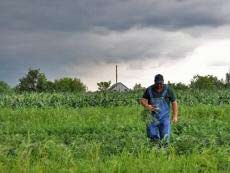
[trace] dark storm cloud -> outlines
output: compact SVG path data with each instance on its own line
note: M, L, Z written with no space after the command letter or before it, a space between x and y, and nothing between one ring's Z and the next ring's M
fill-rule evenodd
M163 1L155 0L50 0L0 0L0 80L5 80L13 85L26 72L29 67L39 68L51 78L63 75L68 75L68 67L72 65L77 66L76 73L82 77L88 70L86 66L102 62L107 63L116 63L147 58L163 59L172 58L180 58L193 49L197 41L191 36L193 32L192 28L197 28L195 34L199 35L200 27L214 28L229 25L230 21L230 2L226 0L179 0L165 0ZM186 29L188 32L183 33ZM201 32L206 32L206 29Z
M34 30L51 30L72 31L89 29L94 26L99 26L115 30L124 30L137 25L140 26L152 26L161 28L172 29L204 25L211 26L217 26L229 24L230 20L230 2L227 0L191 0L183 0L179 1L173 0L165 0L161 1L155 0L145 0L141 1L137 0L70 0L62 0L37 0L33 1L27 0L13 0L15 1L1 0L0 12L1 16L0 22L1 28L7 29Z

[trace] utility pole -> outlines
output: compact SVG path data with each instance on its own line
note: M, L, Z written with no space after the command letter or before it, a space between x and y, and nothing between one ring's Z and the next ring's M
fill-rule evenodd
M117 71L117 64L116 66L116 85L117 83L118 76Z
M226 74L226 83L229 84L230 84L230 64L229 66L229 70Z

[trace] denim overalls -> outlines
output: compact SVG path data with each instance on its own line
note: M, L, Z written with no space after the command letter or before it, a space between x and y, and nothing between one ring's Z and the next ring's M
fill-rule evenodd
M165 88L160 98L155 98L153 95L151 86L148 90L150 97L150 104L156 106L158 109L154 112L152 112L153 120L148 126L147 124L147 133L148 137L154 140L156 140L160 139L160 140L164 139L168 142L169 142L170 130L170 108L168 104L165 99L166 93L167 95L168 85L165 85Z

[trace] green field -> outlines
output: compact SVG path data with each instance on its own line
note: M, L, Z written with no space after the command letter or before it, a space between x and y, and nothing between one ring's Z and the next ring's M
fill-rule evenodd
M152 143L147 139L145 130L146 126L144 118L143 108L137 104L136 99L141 96L137 94L124 95L117 98L113 96L98 96L96 101L90 101L96 105L86 105L87 101L81 98L96 97L95 95L80 97L75 102L73 94L68 97L56 94L56 101L51 101L51 94L36 95L20 95L2 96L0 100L0 172L94 172L189 172L193 173L198 172L230 172L230 118L229 91L225 91L208 97L207 92L203 92L200 94L178 95L178 102L180 102L179 117L179 122L173 125L170 146L167 148L158 149L157 145ZM114 98L112 106L109 106L110 98ZM66 101L66 104L59 101ZM104 99L104 103L99 99ZM105 105L97 105L100 103Z

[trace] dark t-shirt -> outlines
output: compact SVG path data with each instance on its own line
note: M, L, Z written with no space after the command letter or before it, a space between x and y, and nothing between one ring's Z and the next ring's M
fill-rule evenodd
M150 105L150 98L149 91L147 90L151 89L152 91L153 97L156 98L160 98L162 95L165 89L166 85L164 84L162 92L158 93L155 89L154 85L152 85L146 89L144 93L143 98L147 99ZM170 107L170 102L172 102L176 100L176 95L172 88L168 85L167 94L166 92L165 99L169 105Z

